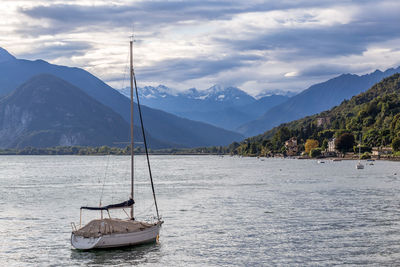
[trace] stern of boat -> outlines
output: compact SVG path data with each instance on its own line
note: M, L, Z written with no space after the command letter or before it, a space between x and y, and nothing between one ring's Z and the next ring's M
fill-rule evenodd
M71 235L71 245L75 248L81 250L87 250L95 248L99 241L100 241L101 237L86 238L82 236L78 236L73 233Z

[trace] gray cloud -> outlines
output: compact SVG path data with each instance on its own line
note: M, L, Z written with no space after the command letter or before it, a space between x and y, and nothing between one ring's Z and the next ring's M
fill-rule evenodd
M44 46L39 46L30 50L29 53L25 53L20 56L23 58L31 58L42 59L44 58L49 60L54 59L61 57L68 57L81 55L85 54L87 50L91 49L91 44L87 42L73 41L64 41L51 44Z
M125 27L130 27L134 21L140 28L152 27L156 27L170 23L177 23L190 20L198 21L221 20L227 20L231 19L233 15L251 12L255 12L279 10L286 10L296 8L324 7L333 4L352 2L347 0L329 1L307 0L309 1L257 1L253 2L239 1L223 1L219 0L211 1L206 1L196 0L194 1L143 1L133 2L130 4L118 5L85 6L74 4L65 4L43 5L26 8L20 8L18 11L34 19L48 19L53 21L51 27L39 29L37 31L35 27L29 28L28 32L32 34L42 34L45 29L49 30L53 34L56 32L64 32L68 30L75 31L77 26L87 25L96 26L103 25ZM371 0L359 1L362 2L370 2Z
M140 68L141 77L145 79L154 79L154 77L162 77L169 80L182 81L190 80L200 78L207 76L212 76L227 70L232 70L239 67L245 66L251 62L257 61L262 59L262 57L250 55L233 55L235 56L230 56L220 59L175 59L159 62L153 67Z
M98 26L102 25L124 27L131 28L133 21L140 28L156 27L161 24L175 23L188 20L204 20L227 19L233 14L237 14L246 11L255 10L257 7L245 7L242 5L231 5L223 1L192 1L188 2L176 1L152 1L148 2L144 1L140 1L129 5L117 6L97 6L63 5L39 6L28 8L19 8L20 12L34 19L48 19L53 22L51 27L47 28L51 33L70 31L75 31L77 26ZM36 30L33 26L29 31L32 34L42 34L46 28Z
M284 49L285 53L277 54L279 59L284 60L297 60L301 58L321 58L342 55L360 54L366 50L368 45L380 41L400 38L399 21L398 15L393 16L389 16L382 14L382 16L373 21L358 21L350 24L325 27L301 29L280 29L273 32L264 33L241 40L226 39L216 38L215 40L219 42L223 45L230 46L236 50L280 50Z

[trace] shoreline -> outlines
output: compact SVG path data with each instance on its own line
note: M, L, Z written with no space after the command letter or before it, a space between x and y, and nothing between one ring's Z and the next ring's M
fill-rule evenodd
M247 156L226 154L208 153L167 153L155 152L153 153L149 153L150 156L204 156L235 157L242 158L240 157L263 159L273 158L286 159L309 160L322 160L337 161L356 160L360 160L355 157L343 157L345 158L337 157L326 157L314 158L298 156L289 157L279 156L266 157L262 156ZM39 153L35 154L15 153L0 153L0 156L105 156L109 155L116 156L130 156L127 154L99 153L87 154L69 153L61 154ZM361 161L400 161L400 157L382 157L378 158L376 157L372 157L369 159L361 159ZM145 153L135 153L135 155L145 155Z
M261 158L277 158L288 159L307 160L320 160L339 161L353 160L370 161L400 161L400 157L383 157L379 158L375 157L372 157L368 159L361 159L353 157L347 157L343 158L337 157L326 157L314 158L297 156L295 157L285 157L277 156L275 157L258 157Z

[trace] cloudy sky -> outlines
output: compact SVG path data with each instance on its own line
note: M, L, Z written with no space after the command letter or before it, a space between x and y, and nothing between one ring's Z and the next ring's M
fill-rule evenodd
M72 0L36 1L0 0L0 46L19 58L34 59L43 59L52 63L85 68L117 89L128 85L126 80L129 46L129 35L135 31L135 64L139 86L162 84L180 90L191 88L205 89L215 84L239 87L253 95L268 91L300 91L317 82L323 81L342 73L364 74L379 69L383 70L400 65L400 0L357 0L299 0L209 1L205 0L183 1L133 1L123 0L103 1Z

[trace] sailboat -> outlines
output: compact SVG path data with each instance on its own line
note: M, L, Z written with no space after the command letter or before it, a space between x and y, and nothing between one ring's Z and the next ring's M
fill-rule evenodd
M160 230L163 223L159 215L153 181L151 171L146 139L137 87L133 66L133 38L130 39L130 86L131 90L130 105L131 105L130 136L131 166L131 181L130 196L128 200L120 203L96 207L90 207L84 206L80 208L80 219L79 228L72 224L73 230L71 234L71 243L74 248L81 250L85 250L106 248L130 246L158 241ZM137 221L134 216L134 150L133 127L133 85L135 89L143 138L152 190L153 194L153 198L157 215L156 222L148 223L150 222ZM91 210L100 211L101 215L101 219L96 219L83 226L81 225L82 221L82 210ZM109 211L113 209L130 209L130 215L125 219L111 218ZM103 212L107 212L109 218L103 218Z
M361 162L361 134L360 136L359 151L359 160L356 166L356 169L364 169L364 166Z

